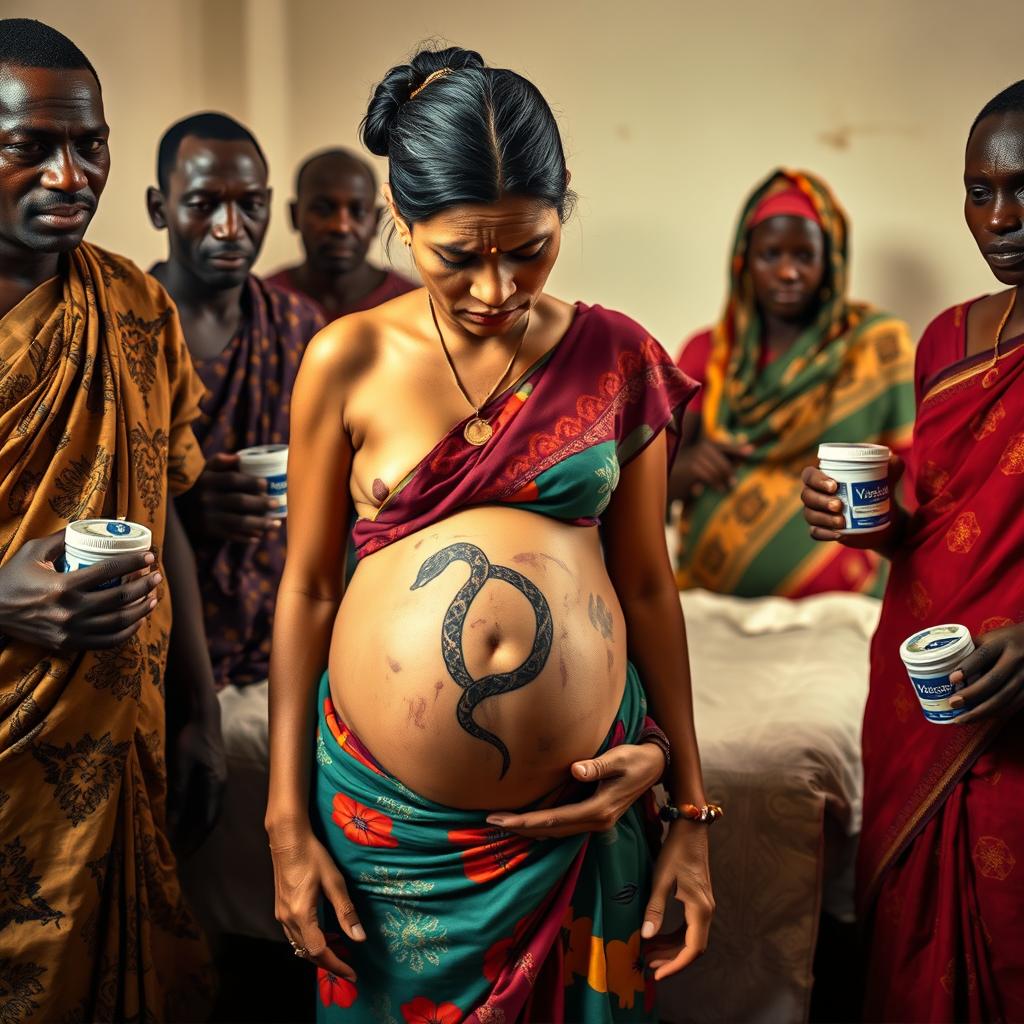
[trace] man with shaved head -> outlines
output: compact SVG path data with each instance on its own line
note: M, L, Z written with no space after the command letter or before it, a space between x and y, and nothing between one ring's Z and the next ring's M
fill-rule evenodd
M371 167L352 152L338 147L317 152L302 163L298 171L295 184L296 197L290 204L291 225L300 234L306 258L300 265L284 269L267 279L269 283L307 296L318 304L328 321L346 314L371 308L419 286L397 273L376 267L368 261L367 255L379 225L382 209L377 203L377 183Z
M128 260L83 241L110 171L109 136L98 77L83 53L60 32L31 19L0 19L0 1022L199 1019L212 992L207 951L199 929L183 902L169 841L167 760L173 758L177 773L171 810L194 842L213 824L224 773L219 714L200 621L194 561L170 497L189 488L204 465L191 424L198 415L201 385L193 370L175 311L164 289ZM78 520L94 520L95 564L65 572L64 529ZM174 742L166 742L164 691L184 707L185 721ZM131 528L125 521L146 527L153 549L118 553Z

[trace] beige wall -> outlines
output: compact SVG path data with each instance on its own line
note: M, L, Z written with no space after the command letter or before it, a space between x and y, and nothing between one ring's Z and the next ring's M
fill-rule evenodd
M808 167L828 179L852 216L855 293L904 315L918 331L939 308L991 286L962 222L961 155L967 127L980 106L998 89L1024 74L1019 48L1024 28L1022 0L989 0L973 7L953 0L793 0L781 6L746 0L723 4L661 0L625 4L618 0L521 0L517 3L294 0L0 0L0 13L41 17L70 35L95 63L103 81L115 166L90 237L146 264L163 253L162 238L147 225L143 204L159 135L173 119L201 108L223 108L250 124L268 151L276 193L274 217L260 269L269 270L298 253L284 210L296 161L309 150L333 143L356 145L358 124L374 82L426 38L436 37L479 49L489 62L515 68L534 80L557 109L580 202L551 285L559 295L621 308L649 326L669 347L717 314L723 298L727 254L738 205L750 187L777 163Z

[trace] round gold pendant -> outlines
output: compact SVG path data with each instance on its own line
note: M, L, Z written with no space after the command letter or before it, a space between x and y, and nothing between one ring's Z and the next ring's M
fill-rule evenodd
M493 435L493 429L487 421L478 417L475 417L468 421L464 429L464 437L467 442L475 446L481 446L487 443Z

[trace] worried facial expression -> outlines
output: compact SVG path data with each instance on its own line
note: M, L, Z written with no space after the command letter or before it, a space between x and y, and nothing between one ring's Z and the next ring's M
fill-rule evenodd
M363 264L377 231L381 210L376 204L376 189L366 171L352 161L325 157L311 165L302 176L297 198L290 206L293 227L300 233L306 257L313 271L328 276L335 276L352 272Z
M979 123L968 140L965 156L965 218L978 247L996 278L1005 285L1024 284L1024 114L1008 113L989 116Z
M805 320L816 312L820 303L819 296L826 269L825 241L821 228L810 219L794 216L778 216L769 218L756 226L751 233L748 250L748 266L758 306L763 313L787 322Z
M14 254L26 251L60 254L79 245L95 212L109 172L108 131L98 82L88 69L53 70L0 64L0 248Z
M268 225L271 193L267 185L267 171L256 148L247 140L205 139L189 136L182 140L174 166L168 178L166 194L151 188L148 199L149 210L154 226L168 230L170 259L213 290L234 288L244 282L260 252Z
M529 197L507 196L493 203L456 205L410 227L395 213L396 225L403 239L411 241L413 259L441 317L468 334L483 338L503 335L517 327L540 298L559 251L562 227L556 210L544 202Z

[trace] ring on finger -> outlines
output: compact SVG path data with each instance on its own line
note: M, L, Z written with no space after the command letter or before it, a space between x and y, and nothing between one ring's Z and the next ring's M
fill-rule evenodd
M305 959L309 959L309 954L307 949L289 937L289 942L293 950L295 956Z

